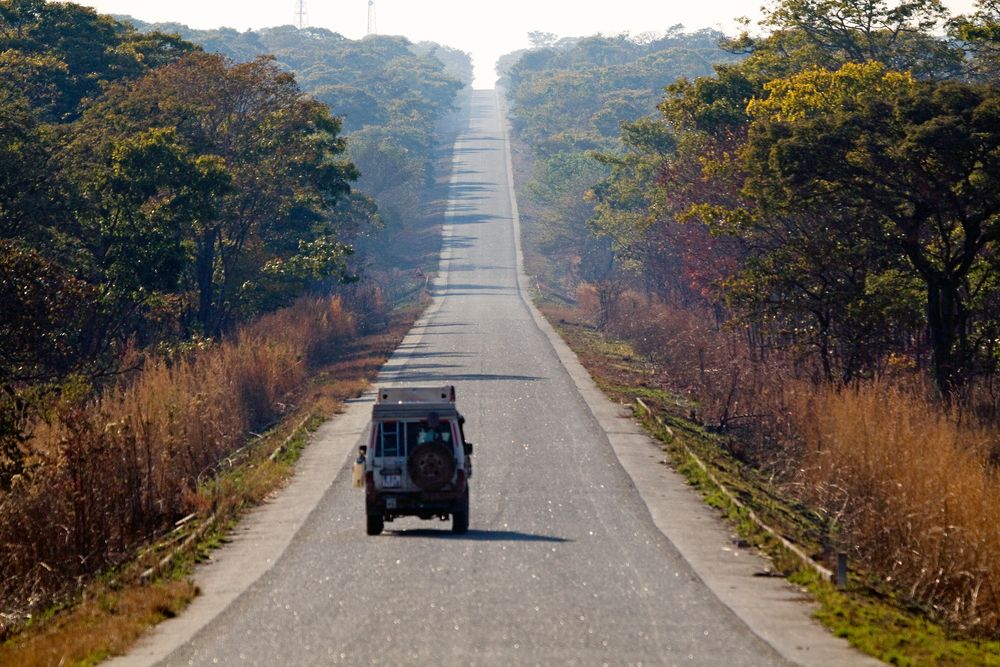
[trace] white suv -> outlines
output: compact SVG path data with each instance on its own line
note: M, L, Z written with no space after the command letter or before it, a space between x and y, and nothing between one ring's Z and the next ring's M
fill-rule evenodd
M425 520L437 517L444 521L452 518L452 532L461 534L469 530L469 482L472 472L471 457L474 445L465 441L463 429L464 419L457 409L454 385L439 387L380 388L374 407L367 442L360 450L358 464L363 466L366 495L367 534L379 535L387 522L399 516L417 516Z

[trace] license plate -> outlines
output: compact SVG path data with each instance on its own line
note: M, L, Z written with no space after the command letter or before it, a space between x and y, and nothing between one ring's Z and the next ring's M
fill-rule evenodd
M385 488L399 488L401 485L401 475L397 474L386 474L382 476L383 486Z
M386 509L395 509L397 506L397 499L394 497L386 498Z

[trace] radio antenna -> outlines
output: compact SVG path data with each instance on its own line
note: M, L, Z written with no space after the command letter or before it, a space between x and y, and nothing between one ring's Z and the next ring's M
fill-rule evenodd
M300 29L306 28L307 23L306 0L297 0L295 16L295 25Z

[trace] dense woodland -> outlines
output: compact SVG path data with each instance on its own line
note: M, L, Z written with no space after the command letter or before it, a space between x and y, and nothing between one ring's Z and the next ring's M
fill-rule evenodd
M449 110L462 84L434 54L434 45L413 46L401 38L371 38L358 42L325 31L279 28L257 34L228 31L200 34L167 25L171 33L143 31L76 5L13 0L0 4L0 147L3 151L0 202L0 266L2 406L0 481L5 486L19 470L19 443L48 394L62 393L65 382L90 385L118 372L124 349L216 336L237 323L290 302L308 288L354 278L366 260L352 257L356 246L385 225L404 225L403 211L415 209L431 172L435 126ZM458 75L469 77L468 61L444 49ZM206 50L176 35L205 40ZM352 130L349 149L344 126Z
M575 302L598 328L627 340L653 363L654 385L674 392L698 422L736 437L732 449L816 509L841 547L899 589L903 598L958 627L996 634L1000 625L1000 574L993 556L1000 540L996 522L1000 330L1000 3L980 0L974 15L953 17L935 0L781 0L768 6L761 28L726 40L707 33L562 39L538 34L536 48L503 59L514 134L520 148L526 233L539 252L529 256L550 300Z
M405 223L407 212L419 207L421 194L431 177L435 155L437 126L454 105L458 92L473 81L471 61L467 54L435 43L412 44L402 37L373 35L360 40L351 40L323 28L310 27L302 30L289 26L243 32L230 29L194 30L179 24L149 24L125 18L143 32L155 31L178 35L210 52L220 53L234 61L247 61L270 53L279 67L294 73L301 90L330 107L342 123L342 131L348 139L346 155L361 173L355 187L377 202L379 221L394 230Z
M996 373L1000 341L996 243L1000 232L998 176L997 4L987 1L974 16L952 18L934 1L864 3L845 0L833 3L779 2L766 18L767 37L744 36L720 42L727 52L744 58L727 61L703 45L692 54L688 43L711 35L671 36L640 45L624 37L579 39L526 52L510 69L509 91L516 133L539 161L528 192L552 202L558 195L549 181L566 184L565 171L582 171L582 183L602 168L611 173L591 190L590 230L610 243L618 273L658 298L725 308L725 315L752 326L762 348L792 348L814 360L826 380L871 377L891 358L929 367L944 396ZM551 233L581 239L587 210L559 212ZM660 88L658 111L649 106L650 89ZM613 141L606 136L624 120ZM704 58L717 62L709 73Z
M525 219L529 255L537 249L555 262L535 262L532 269L541 273L561 291L570 293L579 280L597 282L612 270L611 242L595 236L587 226L595 205L584 196L596 183L611 175L608 163L593 159L596 152L621 152L623 123L651 117L662 99L664 84L682 77L710 76L713 63L738 61L741 57L724 51L718 46L724 35L711 29L687 35L679 25L660 37L637 40L624 35L561 39L551 34L531 33L537 48L504 56L500 62L501 84L508 92L511 121L516 138L529 147L532 177L521 195L533 214Z
M384 307L387 296L365 279L375 262L372 250L415 223L432 181L440 128L472 74L468 55L433 44L412 44L402 38L372 37L354 42L329 31L277 28L254 33L189 31L181 26L137 26L74 4L26 0L0 0L0 516L0 637L19 613L45 605L107 566L117 564L181 516L198 509L196 478L282 414L282 401L304 383L310 371Z

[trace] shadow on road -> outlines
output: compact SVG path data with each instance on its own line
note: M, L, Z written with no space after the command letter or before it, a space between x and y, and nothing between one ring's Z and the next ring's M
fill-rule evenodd
M499 381L532 382L549 379L544 377L524 375L486 374L458 373L442 372L438 373L429 371L411 372L412 366L404 364L393 366L386 366L383 371L383 382L440 382L445 383Z
M387 534L397 537L409 538L416 537L465 540L489 542L495 541L566 543L574 541L566 538L505 530L482 530L470 529L466 534L455 534L449 529L405 529L396 531L387 529Z

